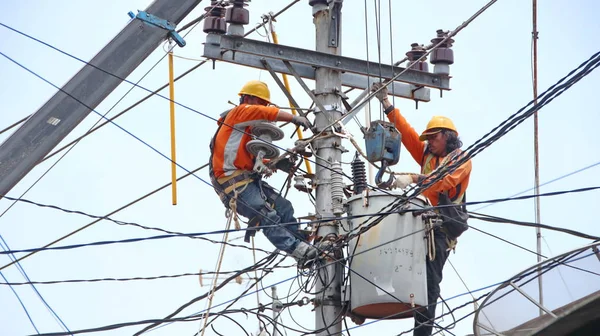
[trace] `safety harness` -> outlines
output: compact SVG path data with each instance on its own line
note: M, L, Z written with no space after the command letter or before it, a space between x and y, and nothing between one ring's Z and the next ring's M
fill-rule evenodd
M460 182L456 187L456 194L453 198L449 197L448 192L439 193L439 200L438 205L444 206L454 204L460 207L443 207L433 210L442 216L443 223L439 230L447 236L448 250L454 250L457 243L457 238L469 227L466 223L468 216L465 204L466 200L466 191L461 194L462 185ZM426 145L423 156L421 174L428 175L443 166L448 162L458 157L462 154L462 150L458 148L450 153L432 170L429 169L429 164L434 156L429 150Z
M230 213L231 216L237 217L237 197L243 191L247 185L261 179L258 173L239 169L229 176L222 177L217 179L214 173L213 166L213 161L215 142L218 134L225 121L226 117L231 110L224 111L220 116L222 121L218 121L218 127L210 142L209 175L213 188L218 195L222 202ZM258 229L261 217L266 217L268 212L272 211L276 200L278 196L276 193L270 193L271 197L267 199L264 192L262 191L263 185L259 184L263 198L267 201L267 205L260 210L259 214L248 221L249 228L246 232L244 242L250 242L250 237L253 237ZM260 120L235 124L231 126L239 130L240 127L246 127ZM237 189L244 187L241 191Z

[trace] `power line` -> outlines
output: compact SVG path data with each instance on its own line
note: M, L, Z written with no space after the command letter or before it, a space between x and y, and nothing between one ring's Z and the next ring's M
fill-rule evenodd
M44 298L37 288L32 283L31 287L36 295L41 301L46 308L57 322L62 329L69 332L69 329L65 323ZM17 268L25 280L30 281L30 279L25 270L21 265L17 263ZM0 239L2 242L0 246L4 252L11 250L8 244L0 234ZM13 255L10 254L8 255L11 260L15 258Z
M28 319L37 333L39 334L39 331L34 322L26 307L18 294L12 286L13 285L9 285L10 288L13 293L16 297L24 311ZM0 276L4 279L4 281L8 283L7 279L2 272L0 272Z
M587 234L575 230L564 228L556 227L539 223L535 223L513 220L490 215L483 214L471 212L469 212L469 217L477 219L484 221L496 223L504 223L513 224L521 226L533 227L538 228L551 230L565 233L582 238L587 239L595 240L600 240L600 237Z
M417 189L417 191L404 199L397 200L382 208L381 211L384 212L390 209L395 210L417 197L421 192L439 181L486 148L520 124L534 112L539 110L567 90L584 77L600 65L600 52L598 52L569 73L545 91L540 97L540 101L531 108L519 115L523 111L533 103L532 101L511 116L493 129L466 149L455 162L441 166L426 179L417 184L405 193L408 193ZM346 239L349 240L365 232L380 222L387 215L379 215L371 223L362 226L355 232L348 235ZM498 130L497 134L492 134ZM561 83L566 80L564 84ZM487 136L489 139L485 140Z
M65 52L51 45L33 37L10 27L4 24L0 23L4 27L36 41L64 54L69 56L93 67L108 74L118 78L119 77L109 73L104 70L99 68ZM168 84L153 92L145 88L131 82L125 79L119 78L120 79L137 87L139 87L151 93L140 101L118 115L120 115L145 100L154 95L157 95L163 98L168 99L157 92L168 86ZM117 116L115 116L103 124L89 132L90 133L110 122L117 126L161 155L171 161L169 158L131 133L122 128L113 121ZM17 62L0 53L1 54L31 73L61 91L62 90L42 77L24 67ZM293 1L281 10L272 16L274 18L278 16L294 5L299 0ZM203 61L174 80L182 78L185 75L208 61ZM247 32L244 36L246 36L257 30L259 27L263 26L268 22L264 22L259 24L254 28ZM50 155L46 159L60 151L75 142L86 136L85 135ZM64 92L83 105L87 107L85 104L69 94ZM196 176L194 176L209 185L211 184ZM190 173L187 169L176 163L181 168ZM91 109L91 110L100 115L97 111ZM193 110L193 109L183 106L187 109Z
M85 283L108 282L121 282L144 281L171 279L186 277L200 276L204 276L217 274L217 272L198 272L194 273L186 273L170 275L165 275L142 277L112 278L77 279L58 280L42 281L14 282L8 282L6 279L4 283L0 283L0 285L17 286L34 284L39 285L67 284L74 283ZM281 266L266 268L266 270L270 271L276 268L288 268L295 267L295 265L288 265L286 266ZM218 272L219 275L236 273L239 271L224 271L222 272Z
M0 131L0 135L13 128L26 121L31 115L29 115L18 121L14 123Z
M166 188L172 184L170 182L166 184L123 206L113 211L102 217L102 219L98 219L63 236L43 246L45 247L49 247L91 226L105 218L119 212L160 191ZM17 262L29 257L38 252L39 251L35 251L22 257L16 259L12 262L0 267L0 271L12 265ZM206 164L186 174L176 180L179 181L204 168L209 164Z
M102 125L94 129L98 123L118 105L121 101L127 97L134 87L131 87L112 107L108 109L84 135L78 138L63 148L71 147L39 177L21 194L19 198L24 196L33 188L72 150L73 150L80 140L102 126ZM69 329L59 316L54 311L38 291L35 285L31 284L32 288L53 315L66 331L69 331ZM31 282L27 274L18 261L15 256L10 256L11 264L15 263L22 274L27 281ZM165 53L136 83L137 84L141 82L165 57L168 53ZM16 203L16 199L9 207L0 214L0 218L6 214ZM60 151L59 150L48 156L41 161L42 162ZM8 249L8 245L0 234L0 238L4 241ZM31 115L21 120L24 121L28 119ZM122 113L111 119L113 119L124 113L123 111ZM192 31L191 29L184 37ZM12 125L11 127L15 126L19 123Z
M257 228L242 228L231 230L219 230L206 232L192 233L175 233L156 236L107 241L98 241L89 243L51 247L33 248L0 252L2 254L33 252L52 250L64 250L90 246L95 246L137 242L149 240L157 240L181 237L197 237L214 234L221 234L227 232L231 232L253 230ZM551 192L538 195L529 195L512 198L498 199L476 202L470 202L464 203L467 205L479 204L493 202L500 202L527 199L537 197L553 196L565 194L590 191L600 189L600 186L561 191ZM385 216L399 213L395 211L377 212L375 213L332 218L324 218L317 220L302 222L279 223L275 225L261 225L260 228L266 228L280 226L307 224L312 224L331 221L332 219L343 220L366 217ZM541 227L546 229L564 232L588 239L600 239L599 237L589 235L573 230L558 228L547 225L536 223L530 223L515 221L510 221L510 223L529 226L539 225ZM107 216L97 216L88 214L80 211L63 209L59 207L44 205L28 200L20 199L19 201L41 206L48 207L71 213L76 213L94 218L116 222L118 224L126 224L145 227L139 224L122 222L112 219ZM403 210L404 213L425 211L448 207L457 206L455 205L437 205L439 206L425 207L418 209L411 209ZM480 216L487 216L480 218L495 219L498 221L499 217L480 214L474 214ZM10 201L15 199L5 196ZM510 220L501 219L504 223Z
M541 184L540 183L540 187L547 185L565 178L576 174L597 166L600 165L600 161L597 162L592 164L563 175L548 181ZM535 187L532 187L510 196L508 197L510 198L524 194L524 193L535 189ZM494 205L493 204L489 204L478 208L473 211L478 211L490 206Z

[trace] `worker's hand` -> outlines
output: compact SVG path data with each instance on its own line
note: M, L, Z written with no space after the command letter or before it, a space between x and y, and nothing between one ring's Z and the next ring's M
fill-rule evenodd
M307 118L300 116L296 115L292 118L291 122L296 125L299 126L303 127L303 131L305 131L312 126L310 122Z
M414 183L419 183L419 182L424 180L428 177L426 175L416 174L412 175L411 174Z
M400 175L395 177L395 179L391 186L391 190L396 188L400 189L404 189L413 182L413 175Z
M374 96L381 102L386 99L388 98L388 91L386 86L385 88L383 84L384 83L379 82L373 84L371 90L372 92L379 90ZM380 91L379 89L382 87L383 87Z
M279 160L275 165L275 169L280 170L287 173L294 173L295 163L288 158L284 158L286 159Z

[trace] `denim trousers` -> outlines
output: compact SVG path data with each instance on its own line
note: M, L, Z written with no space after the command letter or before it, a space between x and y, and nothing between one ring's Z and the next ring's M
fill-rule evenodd
M443 268L448 257L449 256L447 239L446 235L438 230L434 231L435 253L435 258L431 262L427 256L426 259L427 287L428 304L427 308L421 311L417 311L415 317L415 322L414 327L416 328L413 333L414 336L427 336L431 335L435 319L436 306L437 300L440 294L440 286L443 276Z
M307 238L298 232L299 228L299 224L288 224L276 226L281 223L296 223L297 219L294 216L294 210L291 202L280 196L278 192L272 187L262 180L258 179L244 187L239 188L240 192L237 197L237 212L250 220L259 215L259 226L266 226L260 229L268 240L277 248L288 253L292 253L300 241Z

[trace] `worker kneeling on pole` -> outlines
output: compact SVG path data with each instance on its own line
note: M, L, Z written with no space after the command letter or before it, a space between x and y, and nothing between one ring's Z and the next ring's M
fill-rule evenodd
M436 304L440 293L440 283L442 279L443 268L450 252L456 245L458 237L468 228L467 221L468 215L464 204L472 166L471 161L467 160L451 173L444 175L442 179L421 192L430 202L433 206L444 205L462 205L455 207L443 207L435 210L441 218L443 224L434 229L433 237L435 249L435 256L432 261L427 257L426 264L427 272L428 304L427 309L415 315L415 336L426 336L431 335L435 317ZM374 83L371 91L377 91L376 96L382 104L386 115L402 135L402 142L414 159L421 167L421 174L399 175L393 183L392 188L398 188L403 189L412 183L427 183L427 179L438 167L451 164L462 157L462 143L458 137L457 129L450 119L442 116L434 116L429 122L425 131L420 136L395 107L389 102L387 88L381 83Z
M218 121L218 128L211 142L211 156L209 166L211 181L215 190L226 208L230 209L234 207L236 212L249 219L249 229L246 234L246 242L255 231L254 226L261 226L264 234L275 247L291 255L298 261L314 260L318 254L315 247L306 242L306 236L300 232L298 224L289 224L297 222L291 202L279 195L275 189L261 179L261 175L254 170L256 157L247 150L246 146L252 139L250 125L252 121L279 121L290 122L306 129L312 127L307 118L291 114L271 105L270 92L266 83L259 81L248 81L239 92L240 105L226 112ZM288 170L282 165L274 168Z

